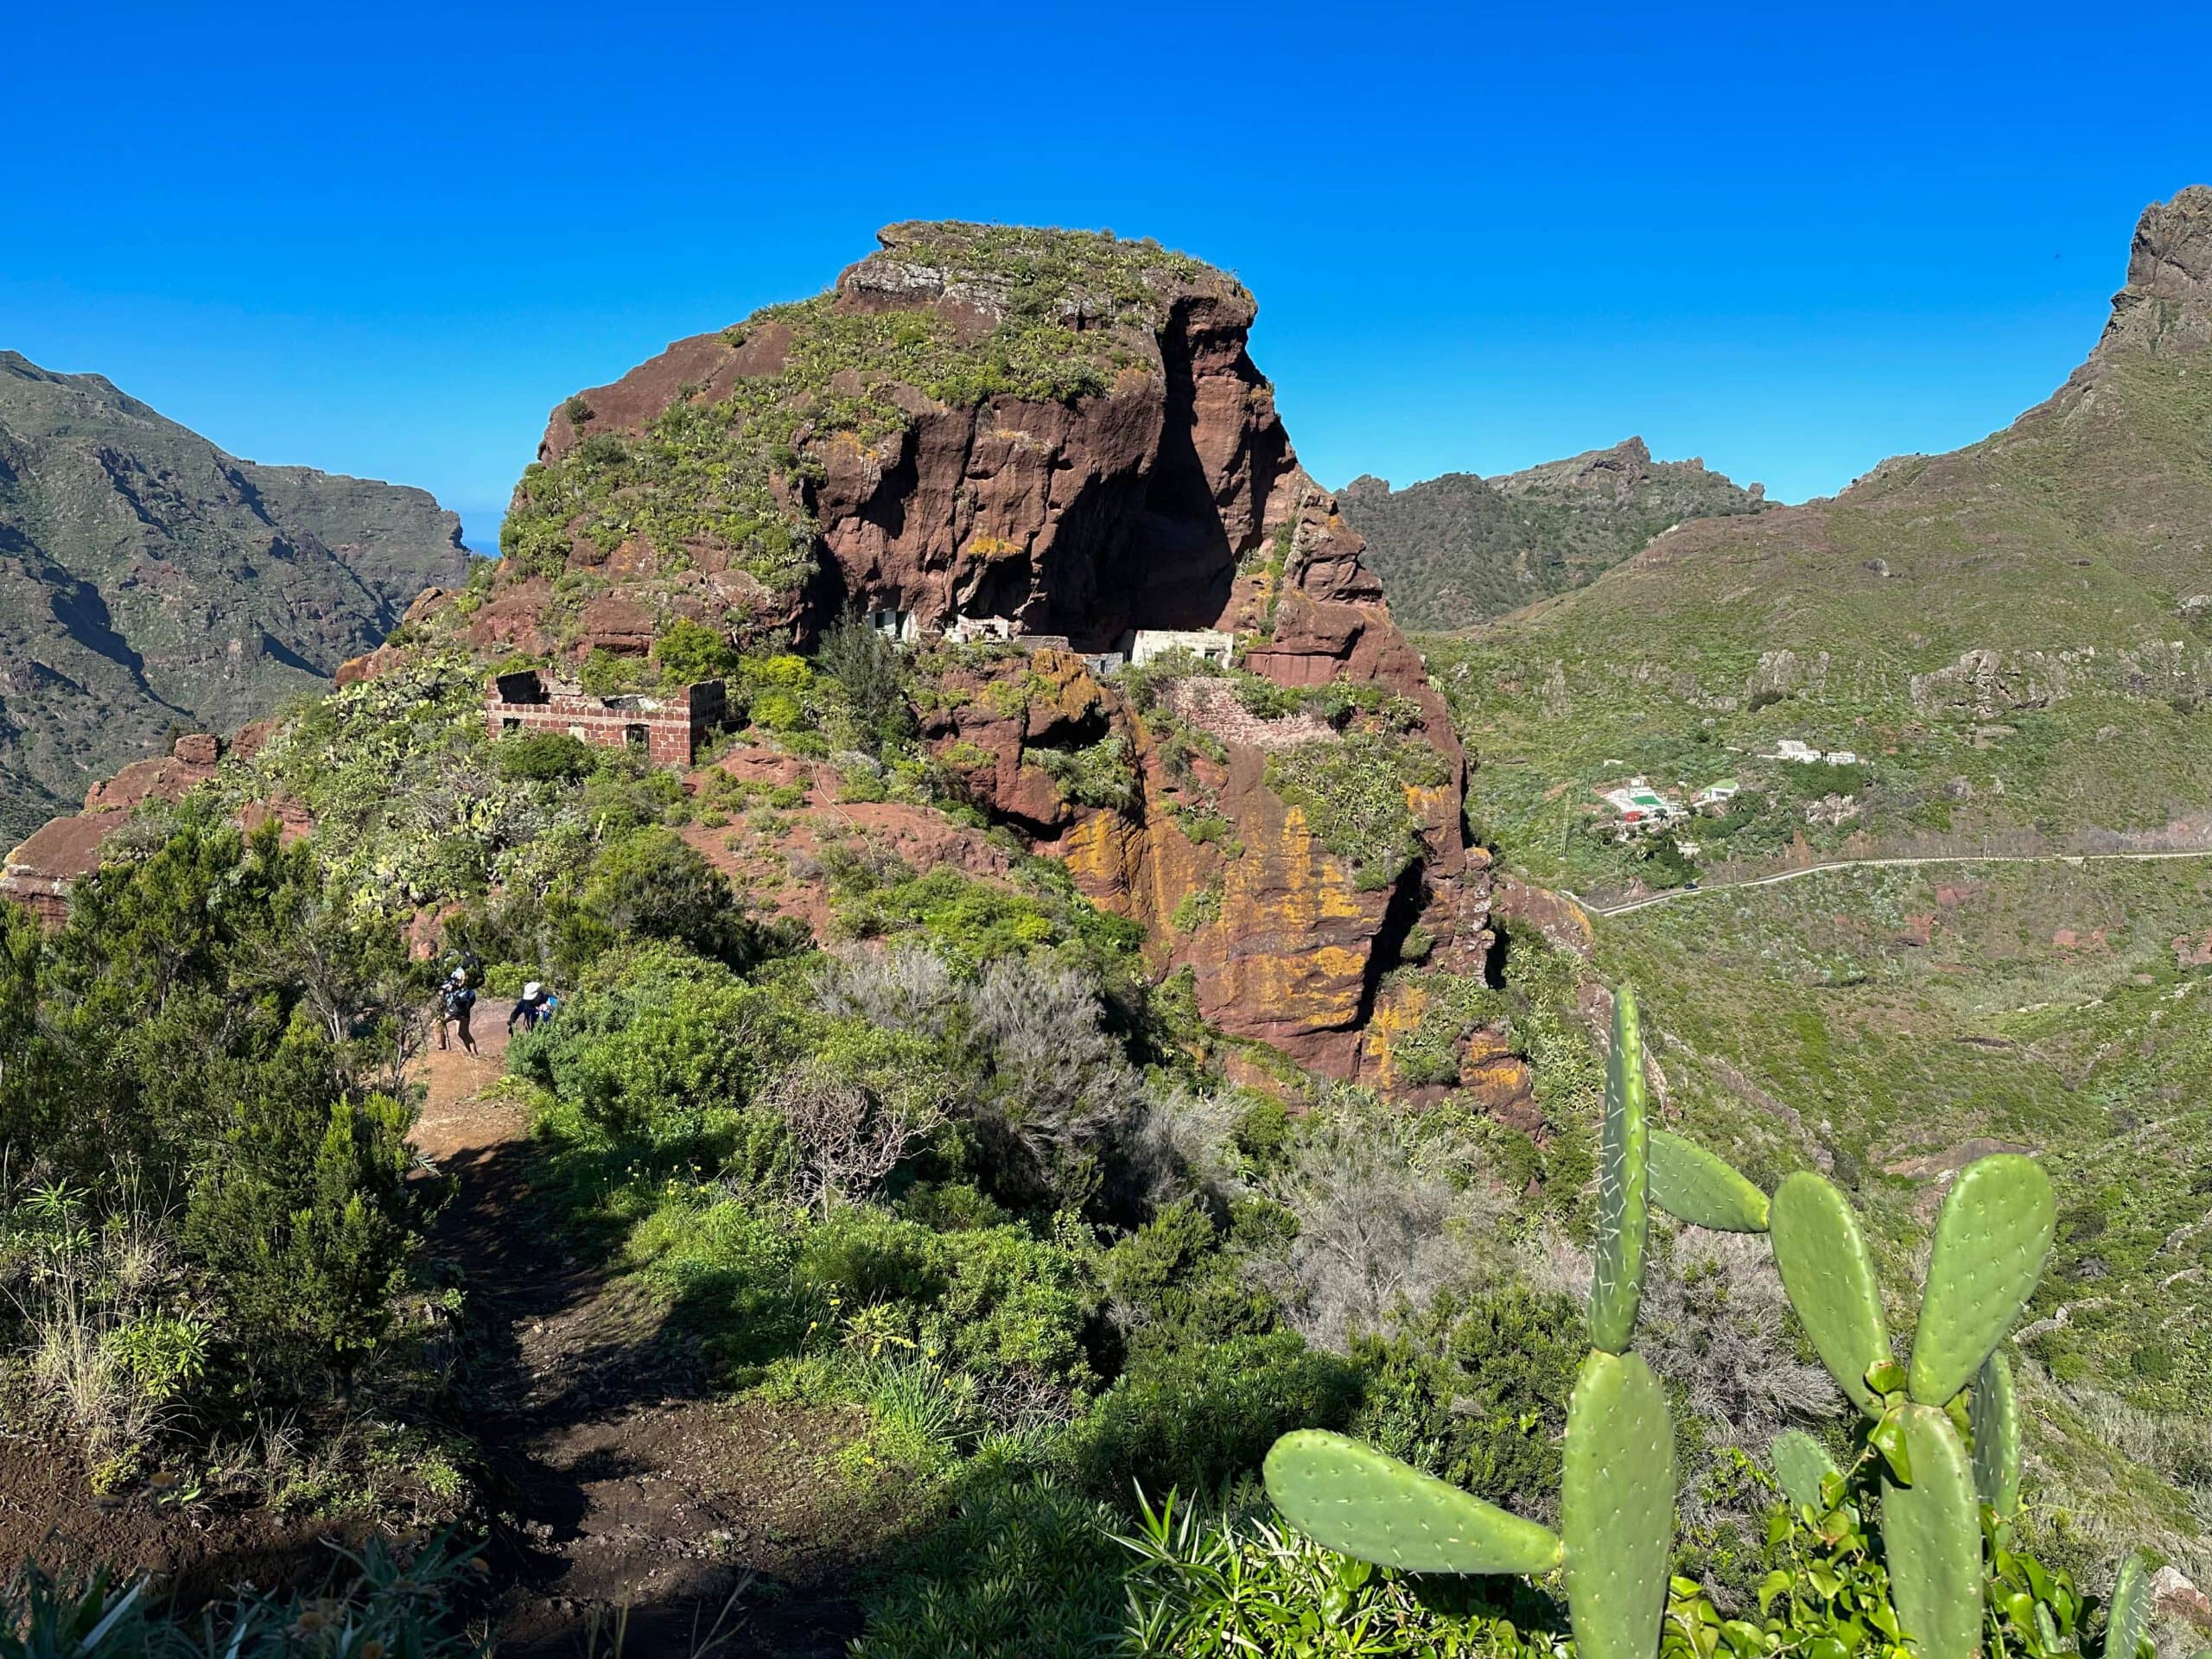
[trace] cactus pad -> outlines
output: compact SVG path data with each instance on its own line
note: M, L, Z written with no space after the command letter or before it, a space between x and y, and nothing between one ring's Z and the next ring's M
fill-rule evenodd
M1871 1257L1850 1206L1832 1185L1808 1171L1788 1176L1774 1195L1770 1218L1773 1253L1789 1296L1822 1360L1845 1394L1871 1416L1880 1416L1883 1408L1865 1376L1870 1367L1892 1358Z
M1673 1428L1663 1389L1640 1357L1596 1351L1586 1358L1571 1398L1566 1437L1560 1511L1565 1576L1573 1628L1581 1659L1649 1659L1658 1651L1674 1534L1675 1464Z
M1630 1341L1640 1301L1648 1230L1648 1144L1643 1059L1635 995L1624 985L1615 996L1600 1152L1599 1211L1589 1322L1592 1346L1616 1355L1625 1351Z
M2054 1239L2055 1206L2049 1179L2037 1162L2015 1154L1978 1159L1959 1175L1944 1200L1938 1220L1909 1374L1911 1397L1922 1404L1942 1405L1967 1384L2014 1323L2042 1276Z
M2133 1659L2148 1629L2154 1600L2141 1554L2131 1553L2121 1564L2111 1595L2102 1659Z
M1297 1431L1279 1439L1266 1459L1263 1474L1269 1496L1291 1523L1325 1546L1346 1555L1412 1571L1541 1575L1560 1565L1561 1540L1548 1529L1503 1510L1355 1440L1321 1431Z
M1784 1493L1792 1503L1819 1510L1824 1507L1822 1488L1826 1478L1840 1473L1826 1449L1805 1431L1792 1428L1780 1433L1770 1445L1770 1457Z
M1650 1201L1666 1213L1694 1225L1725 1231L1762 1232L1767 1230L1770 1205L1765 1194L1720 1158L1683 1137L1664 1129L1653 1128L1649 1135Z
M1913 1476L1911 1485L1901 1485L1885 1474L1882 1486L1882 1529L1896 1612L1919 1659L1973 1659L1981 1642L1983 1605L1982 1545L1976 1496L1965 1447L1949 1418L1941 1408L1916 1404L1901 1407Z
M1977 1375L1974 1385L1971 1414L1974 1469L1979 1499L2001 1519L2011 1518L2019 1505L2022 1433L2018 1405L2008 1359L2001 1350L1993 1352Z

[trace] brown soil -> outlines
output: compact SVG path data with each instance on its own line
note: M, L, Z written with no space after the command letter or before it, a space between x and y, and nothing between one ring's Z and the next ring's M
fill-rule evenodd
M433 1248L457 1268L467 1290L471 1354L461 1398L488 1466L501 1652L531 1656L579 1654L621 1619L627 1656L690 1655L713 1639L715 1654L812 1659L840 1654L858 1628L857 1611L833 1576L850 1562L852 1492L822 1473L823 1460L858 1427L843 1413L717 1399L696 1351L668 1326L666 1308L633 1286L569 1253L533 1195L535 1154L518 1109L493 1089L505 1061L506 1003L486 1003L477 1018L478 1057L432 1051L423 1069L429 1094L416 1138L422 1152L457 1182Z

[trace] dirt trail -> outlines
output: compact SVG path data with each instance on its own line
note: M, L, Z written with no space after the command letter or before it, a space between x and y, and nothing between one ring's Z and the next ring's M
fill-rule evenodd
M417 1067L428 1093L414 1140L420 1152L457 1182L432 1248L460 1270L467 1296L468 1358L458 1387L466 1423L484 1448L495 1529L491 1561L499 1582L500 1652L534 1656L585 1653L595 1617L600 1652L613 1645L607 1622L623 1609L626 1654L638 1659L697 1653L831 1659L858 1630L856 1610L834 1583L836 1493L817 1476L819 1455L853 1428L830 1414L717 1400L701 1357L671 1329L663 1306L573 1250L534 1190L544 1170L518 1108L499 1094L510 1002L487 1001L477 1012L478 1056L432 1049Z

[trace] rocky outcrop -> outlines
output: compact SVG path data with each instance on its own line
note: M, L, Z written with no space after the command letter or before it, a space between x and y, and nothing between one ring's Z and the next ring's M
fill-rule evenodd
M219 744L211 734L179 736L168 757L135 762L87 791L82 812L53 818L11 851L0 867L0 899L23 905L51 928L67 920L71 886L98 868L107 843L130 820L134 809L151 800L175 801L215 775Z
M2126 284L2113 298L2113 312L2095 352L2103 358L2131 351L2155 354L2177 351L2201 351L2212 345L2212 188L2192 185L2168 201L2152 204L2142 213L2133 239Z
M1266 381L1245 349L1255 304L1234 278L1147 242L957 224L896 226L825 295L690 340L556 409L509 521L513 556L492 597L459 623L483 649L641 651L677 615L709 621L741 639L788 630L804 640L847 610L880 615L926 641L961 619L1001 618L1018 639L996 655L944 664L925 734L940 761L993 816L1066 864L1097 903L1143 922L1158 969L1191 969L1202 1012L1233 1033L1276 1045L1305 1063L1352 1076L1379 981L1417 924L1451 960L1479 963L1488 945L1488 864L1469 847L1461 817L1465 762L1450 723L1335 500L1300 468ZM1141 630L1220 630L1236 634L1243 670L1283 688L1357 690L1321 728L1229 722L1193 743L1206 718L1139 704L1127 683L1090 665ZM1348 860L1269 779L1293 729L1300 744L1427 755L1402 785L1412 839L1386 880ZM554 577L572 575L594 596L570 611Z

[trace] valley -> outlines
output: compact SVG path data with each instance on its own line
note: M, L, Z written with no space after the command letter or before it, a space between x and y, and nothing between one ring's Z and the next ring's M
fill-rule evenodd
M1620 1481L1667 1472L1643 1617L1664 1659L1898 1659L1913 1483L1885 1437L1907 1419L1993 1460L1992 1352L2019 1402L2026 1501L1966 1486L1967 1653L2141 1659L2107 1591L2131 1552L2162 1651L2212 1630L2211 1338L2212 611L2212 190L2147 210L2105 337L2050 401L1965 451L1887 463L1834 499L1788 507L1636 441L1518 474L1325 491L1302 466L1250 347L1256 301L1229 272L1145 239L957 221L895 223L826 289L696 335L553 406L492 561L448 563L448 516L385 486L256 475L106 386L0 358L0 374L170 443L169 487L190 461L226 606L289 605L317 624L253 655L213 613L165 659L133 598L163 552L118 541L116 691L148 705L100 739L108 760L157 747L155 702L194 729L76 804L73 773L22 766L45 817L0 880L0 1551L43 1563L0 1595L0 1637L66 1594L72 1652L180 1653L200 1608L318 1653L976 1656L1384 1654L1602 1659L1576 1557L1528 1543L1587 1522L1591 1382L1639 1372L1654 1418ZM1740 1171L1762 1216L1807 1181L1866 1221L1864 1319L1936 1349L1948 1198L1986 1158L2051 1191L2048 1247L1984 1352L1929 1401L1854 1357L1791 1273L1785 1226L1700 1226L1647 1164L1644 1113ZM1373 1567L1285 1520L1272 1448L1337 1433L1448 1484L1471 1537L1509 1508L1526 1574ZM60 422L0 507L92 454ZM1794 1491L1778 1446L1803 1444L1836 1478ZM104 1562L176 1597L163 1611L94 1575ZM435 1046L454 1007L474 1007L475 1053Z

